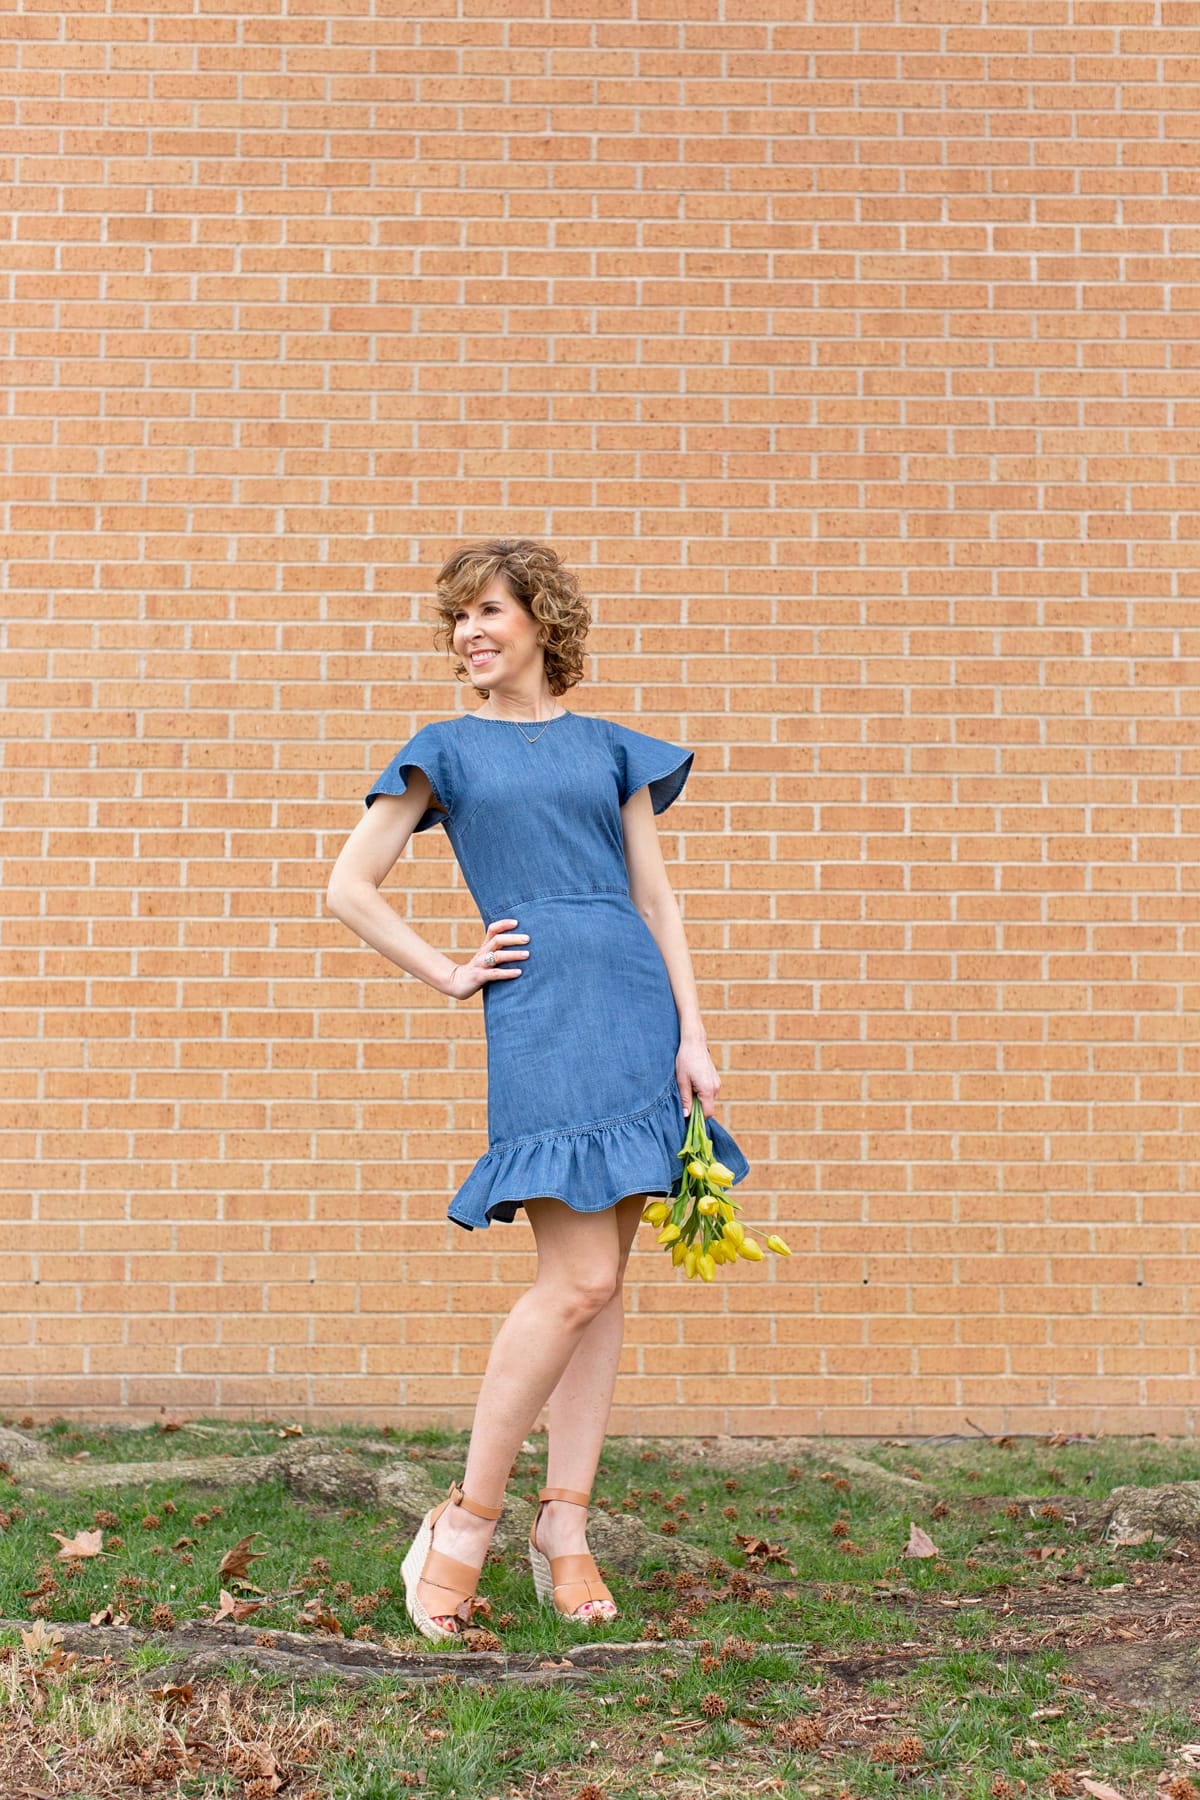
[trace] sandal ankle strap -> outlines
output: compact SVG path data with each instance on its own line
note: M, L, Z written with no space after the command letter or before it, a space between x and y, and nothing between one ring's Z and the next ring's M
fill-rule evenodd
M503 1510L503 1504L492 1506L478 1502L469 1497L452 1481L449 1492L449 1498L453 1504L480 1518L494 1521L500 1517Z
M539 1505L548 1501L564 1501L581 1506L588 1507L590 1500L590 1496L588 1492L547 1487L540 1490L538 1495Z

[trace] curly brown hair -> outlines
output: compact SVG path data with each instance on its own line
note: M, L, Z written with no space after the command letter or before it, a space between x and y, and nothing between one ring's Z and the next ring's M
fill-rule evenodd
M539 625L538 639L544 650L545 672L552 695L559 696L584 678L584 646L590 623L589 607L576 578L549 545L527 538L497 538L458 547L447 559L438 573L436 600L438 623L434 637L438 647L453 652L454 612L486 590L497 576L502 577L512 596ZM460 660L453 669L457 680L467 678L466 666ZM485 697L490 690L481 687L476 690Z

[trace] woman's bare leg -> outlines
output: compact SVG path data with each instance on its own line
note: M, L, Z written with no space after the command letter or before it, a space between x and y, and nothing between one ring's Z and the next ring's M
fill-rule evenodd
M578 1214L556 1199L534 1199L525 1203L537 1246L538 1264L535 1283L517 1300L493 1342L477 1403L462 1486L466 1495L484 1504L499 1505L519 1448L571 1360L583 1333L610 1305L618 1289L623 1262L616 1209L596 1214ZM473 1567L481 1567L495 1526L457 1507L447 1507L435 1525L433 1541L439 1550ZM426 1607L437 1604L437 1593L418 1583L418 1596ZM445 1616L434 1613L431 1617L453 1625Z
M632 1196L615 1206L619 1247L619 1283L611 1299L588 1324L549 1399L547 1485L590 1493L606 1433L624 1333L624 1271L645 1204L645 1196ZM569 1503L546 1502L538 1526L538 1546L550 1557L586 1551L586 1511ZM588 1602L580 1611L581 1616L615 1617L616 1607L608 1601Z

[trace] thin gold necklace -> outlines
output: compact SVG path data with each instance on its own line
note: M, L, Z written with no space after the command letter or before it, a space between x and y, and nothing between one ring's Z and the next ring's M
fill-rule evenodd
M497 722L513 723L526 741L531 744L536 743L545 732L549 724L563 714L559 712L551 715L542 725L540 730L531 737L516 719L497 719Z

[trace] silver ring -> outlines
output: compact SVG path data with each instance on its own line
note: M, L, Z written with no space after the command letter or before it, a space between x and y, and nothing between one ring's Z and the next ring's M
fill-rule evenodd
M496 963L496 957L494 951L488 951L483 960L486 967L494 967Z

